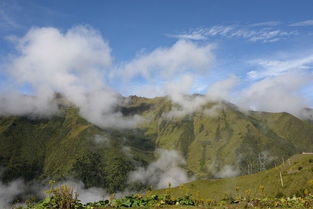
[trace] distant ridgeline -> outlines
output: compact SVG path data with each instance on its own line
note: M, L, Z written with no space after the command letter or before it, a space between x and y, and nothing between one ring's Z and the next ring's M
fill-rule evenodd
M79 116L77 109L68 105L63 107L62 114L49 118L37 119L32 116L12 116L0 118L0 163L3 170L1 178L5 182L22 177L28 181L33 179L42 180L52 178L58 179L71 178L80 179L87 187L96 186L104 187L110 192L122 191L126 188L143 189L146 185L128 183L128 173L139 167L145 167L156 159L155 151L159 148L179 151L186 160L184 168L190 175L194 175L198 178L205 178L214 177L219 178L253 173L275 166L293 154L313 151L313 126L311 122L300 119L287 113L241 112L233 105L226 103L208 103L195 112L187 114L171 114L172 108L180 108L171 103L165 96L152 99L133 96L128 98L129 104L118 108L126 116L137 114L145 118L145 122L132 129L117 129L107 128L103 129L92 124Z

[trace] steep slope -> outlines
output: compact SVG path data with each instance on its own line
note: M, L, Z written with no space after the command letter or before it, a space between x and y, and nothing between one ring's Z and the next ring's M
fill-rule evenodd
M85 184L91 186L97 186L110 187L109 191L114 191L123 190L127 185L127 173L139 165L146 165L153 157L154 145L139 132L135 130L129 131L103 130L89 123L85 120L78 116L77 109L73 108L67 108L62 115L47 119L37 119L26 117L10 117L1 119L0 140L0 159L1 165L4 169L2 175L2 180L7 182L16 178L22 177L28 180L35 178L39 179L54 178L73 177L83 179ZM94 181L93 173L100 175L103 183L102 185ZM90 168L86 173L82 172L88 165ZM82 170L81 166L85 166Z
M313 126L309 122L301 120L287 113L271 113L253 112L243 113L231 104L223 103L219 104L219 109L215 110L214 114L207 114L208 110L216 105L215 103L208 104L201 108L195 113L179 117L171 118L163 116L170 110L172 106L170 102L164 98L157 98L159 99L149 100L150 109L144 111L144 115L150 115L152 120L143 127L147 136L153 139L157 147L168 149L176 149L182 152L187 160L187 168L199 177L223 176L222 171L228 168L232 168L234 174L245 174L249 167L249 174L264 169L264 166L260 168L260 160L268 168L279 162L282 158L286 158L292 155L300 152L313 150ZM145 100L142 97L140 102L141 106ZM151 105L152 100L155 104Z
M283 164L274 168L260 172L255 174L231 178L222 179L200 180L181 185L175 188L169 189L166 192L168 192L175 197L179 197L188 194L192 194L192 196L198 199L202 199L207 200L207 199L220 200L224 198L228 198L246 197L250 196L251 198L271 197L279 196L283 195L288 196L298 195L300 196L305 194L306 190L312 192L313 188L312 182L313 178L313 154L309 155L294 155ZM152 192L156 194L162 194L166 190L159 190ZM280 176L281 173L282 179Z
M219 177L224 177L254 173L280 163L283 159L300 152L313 150L313 124L286 113L242 112L232 105L227 103L209 103L201 107L194 113L172 117L169 117L169 113L175 105L166 97L159 97L151 99L133 96L126 99L128 104L117 108L126 116L137 114L145 118L145 122L130 130L102 129L92 124L80 117L76 108L68 106L57 116L44 119L33 118L29 116L21 117L0 117L0 164L4 169L2 175L2 180L9 181L21 176L28 180L35 178L39 179L72 177L82 179L87 186L100 186L109 188L109 191L122 191L127 185L127 176L129 172L139 166L146 166L155 158L154 153L157 148L179 150L185 158L187 163L185 167L188 172L200 178Z

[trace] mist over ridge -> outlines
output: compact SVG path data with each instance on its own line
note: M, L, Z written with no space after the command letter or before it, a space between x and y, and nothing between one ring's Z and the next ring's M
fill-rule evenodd
M131 60L123 63L115 63L109 44L98 31L88 26L79 25L62 32L56 28L50 27L32 28L24 36L11 38L12 42L15 46L16 52L7 56L3 64L6 86L1 92L0 115L22 115L33 114L50 116L57 112L57 105L52 102L56 92L60 93L71 103L79 108L80 115L89 121L101 127L111 127L117 125L122 128L133 127L143 119L136 115L130 118L125 118L115 107L123 104L120 94L133 94L150 97L167 95L173 103L179 105L178 110L175 106L170 114L175 116L193 113L199 108L209 102L225 100L237 105L240 109L275 112L287 112L299 116L302 109L311 105L301 94L302 89L312 81L311 73L304 71L297 73L287 70L277 75L264 77L258 80L251 85L238 89L237 86L242 86L244 81L234 74L225 79L209 84L201 83L202 87L198 88L200 79L209 77L216 59L214 53L217 44L211 43L201 44L189 40L181 39L169 47L161 47L148 52L141 52ZM201 89L202 97L185 97L186 94L197 93L197 89ZM24 96L25 93L32 96ZM142 81L138 84L138 79Z

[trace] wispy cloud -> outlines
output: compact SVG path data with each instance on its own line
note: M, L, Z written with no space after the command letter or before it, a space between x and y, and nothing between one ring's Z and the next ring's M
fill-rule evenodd
M175 35L171 34L168 34L167 36L179 39L194 40L198 41L199 40L204 40L208 38L202 34L198 32L193 32L191 33L184 33Z
M296 27L309 26L313 26L313 19L309 19L311 20L307 20L293 23L288 26Z
M16 3L12 1L13 3L5 1L1 1L3 2L0 2L0 26L2 29L5 28L20 28L21 26L21 25L17 23L17 22L13 17L11 14L13 12L10 10L16 10L16 6L17 7L14 3Z
M174 35L169 36L181 39L200 40L204 40L209 38L218 37L222 37L230 39L234 38L247 40L251 42L261 42L266 43L275 42L297 34L297 31L288 31L276 28L270 27L268 26L275 26L279 24L279 22L273 22L266 22L247 25L217 25L207 28L200 28L192 31ZM253 29L250 27L255 27Z
M13 18L8 15L6 11L1 8L0 9L0 26L9 28L9 27L14 28L19 28L20 26Z
M252 79L258 79L267 77L271 77L281 75L281 74L293 71L302 70L312 69L313 67L313 54L305 56L299 58L293 59L275 60L259 59L251 61L249 63L255 66L258 70L254 70L247 73L248 77Z
M282 23L279 21L265 21L267 22L262 22L250 24L249 26L252 27L257 27L266 26L270 27L279 25Z

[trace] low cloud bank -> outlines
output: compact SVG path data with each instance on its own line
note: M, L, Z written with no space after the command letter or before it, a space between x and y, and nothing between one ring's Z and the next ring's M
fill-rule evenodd
M146 168L140 167L136 170L129 173L129 183L135 183L137 182L152 186L154 188L160 189L161 188L165 188L169 186L169 184L173 187L195 180L195 177L191 177L187 175L186 171L182 168L186 163L183 157L175 150L165 150L159 149L155 154L159 156L157 160L148 165ZM27 197L29 192L42 198L46 195L46 191L50 189L48 185L37 182L25 182L19 179L6 184L0 182L0 207L3 208L9 207L19 194L22 197ZM110 194L103 188L96 187L86 188L84 184L79 180L70 179L58 182L53 186L56 188L62 185L67 185L73 189L73 192L78 194L78 198L82 203L93 202L108 199L110 198ZM115 194L116 199L137 191L131 191L126 188L126 190ZM123 151L127 152L127 146ZM97 135L97 139L101 138Z
M180 82L185 84L182 88L179 83L173 83L168 85L167 90L169 97L174 103L179 106L174 106L170 112L165 114L168 117L178 117L193 113L200 110L201 108L209 102L214 102L214 105L209 108L207 106L203 112L213 117L219 110L225 108L222 102L230 99L230 92L233 87L239 82L239 78L235 76L231 76L225 80L220 81L215 83L209 87L206 94L202 95L197 95L191 96L186 94L191 87L192 87L193 81L192 77L187 76Z
M169 186L169 184L174 187L184 183L190 182L190 181L194 180L194 177L189 177L186 172L181 166L184 166L186 162L182 156L176 151L172 150L163 150L161 149L157 151L159 158L155 161L148 165L148 167L146 168L141 167L134 171L130 173L129 178L129 182L133 183L135 182L139 182L144 184L153 186L153 187L158 189L165 188Z
M25 199L32 197L29 195L36 195L37 197L44 198L46 195L46 191L50 189L48 185L44 185L37 182L29 182L27 183L20 179L9 182L9 183L5 184L0 181L0 208L10 208L14 205L24 204L20 202L13 204L17 197L22 198L27 198ZM59 182L53 187L58 187L64 184L72 188L74 193L78 193L78 199L83 203L94 202L107 199L109 198L109 194L104 190L106 189L96 187L86 188L82 182L77 180L69 180L65 181ZM117 194L120 196L123 194Z
M214 174L214 177L221 178L228 178L238 176L240 174L240 170L236 167L231 165L225 165L223 168Z
M206 94L194 96L185 96L191 88L193 82L191 78L184 78L186 79L180 82L186 84L181 89L179 83L174 83L169 86L168 91L169 98L178 106L173 106L172 110L166 114L169 118L183 116L202 110L203 112L213 116L221 109L225 108L225 103L231 103L237 106L239 110L245 112L249 110L272 112L288 112L300 118L308 119L312 118L312 111L309 109L310 103L301 92L313 81L313 73L305 72L297 73L289 72L278 76L270 77L254 82L252 85L236 90L237 86L242 84L239 78L235 76L231 76L224 80L213 83L208 89ZM209 102L214 103L214 106L202 108Z
M70 180L62 182L61 182L56 185L59 186L64 184L72 188L74 193L77 193L78 195L78 199L81 200L82 203L95 202L102 200L108 199L109 198L109 194L105 191L105 189L97 187L85 188L84 184L80 181Z
M294 73L290 72L277 76L264 79L256 82L248 88L243 90L240 94L240 97L233 101L240 107L245 109L249 109L261 111L274 112L287 112L297 116L301 117L301 111L306 107L310 106L309 101L300 93L304 88L313 81L313 75L310 73L301 72L303 73Z
M0 182L0 208L10 208L10 206L12 202L16 196L22 194L26 188L24 182L21 180L16 180L6 184Z

